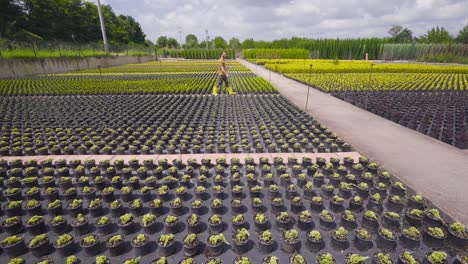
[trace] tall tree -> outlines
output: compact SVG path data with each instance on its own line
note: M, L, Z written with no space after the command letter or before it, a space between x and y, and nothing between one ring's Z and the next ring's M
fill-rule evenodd
M228 45L227 44L224 38L220 36L216 36L218 37L215 37L213 41L214 43L214 47L217 49L223 49L227 48Z
M198 48L198 41L197 37L193 34L190 34L186 36L185 41L185 47L189 49L196 48Z
M233 37L233 39L232 37L229 41L229 47L233 49L239 49L241 48L241 44L238 38Z
M465 44L468 44L468 22L459 33L457 37L457 41Z
M167 43L167 47L170 48L179 48L180 46L176 39L174 38L168 38Z
M167 44L168 40L166 36L160 36L157 40L157 44L159 48L163 48L167 47Z
M430 43L448 43L453 41L453 38L447 30L443 27L436 26L438 27L433 28L427 32L427 34L421 37L421 42Z
M413 40L413 33L410 29L406 28L401 27L403 26L397 25L395 25L391 27L392 28L388 31L391 36L392 36L392 40L397 43L401 43L410 42Z
M248 49L255 48L255 42L253 38L248 38L244 40L241 45L243 49Z

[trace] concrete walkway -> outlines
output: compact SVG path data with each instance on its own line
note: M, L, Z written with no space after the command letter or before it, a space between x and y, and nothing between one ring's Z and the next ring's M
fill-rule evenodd
M320 122L329 127L359 152L376 161L410 187L430 200L433 204L446 212L451 217L468 226L468 152L461 150L371 113L338 99L330 95L311 88L307 112ZM244 60L238 60L258 75L271 82L278 89L282 95L302 109L305 108L308 87L307 86Z

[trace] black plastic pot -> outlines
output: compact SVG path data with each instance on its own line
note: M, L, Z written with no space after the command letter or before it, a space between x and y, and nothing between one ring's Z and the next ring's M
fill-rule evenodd
M298 228L304 231L308 231L314 228L314 224L312 220L312 218L307 220L308 221L304 221L300 218L298 218L298 223L297 221Z
M72 240L67 243L67 244L59 246L54 242L53 245L57 252L58 252L59 256L64 257L64 258L74 254L76 247L74 240L73 238Z
M108 241L106 241L106 244L109 251L109 255L112 256L118 256L124 253L125 251L125 242L123 241L120 242L115 245L110 246L108 243Z
M408 210L405 215L406 217L407 222L412 226L416 227L420 227L422 225L423 217L417 217L410 214Z
M276 242L275 240L270 241L269 243L264 242L260 240L258 242L258 249L261 253L266 254L268 254L272 252L275 248Z
M91 216L94 217L98 217L103 215L104 214L104 210L102 204L100 204L96 207L92 208L88 207L88 210Z
M460 249L465 249L468 245L468 237L466 236L461 236L453 231L452 231L451 227L447 228L448 232L448 234L447 238L450 243L451 244Z
M241 255L247 253L252 247L252 242L249 240L248 240L241 244L237 244L236 242L233 242L233 246L232 249L236 254Z
M92 257L98 255L101 249L100 242L99 244L99 239L96 235L96 243L89 245L85 245L82 240L80 243L81 248L83 248L86 255Z
M388 198L387 206L388 210L390 210L394 212L399 212L403 209L404 205L402 202L394 202L393 200L389 199Z
M122 206L120 204L119 206L112 208L110 208L110 212L113 217L120 217L124 212L124 210Z
M196 223L198 224L192 225L187 224L187 226L189 233L192 233L197 234L202 232L202 223L200 222Z
M194 256L198 254L200 250L201 242L197 240L195 244L193 245L188 245L184 244L183 247L185 255L189 257Z
M404 247L410 249L415 249L419 248L420 244L420 239L415 239L410 237L403 233L400 236L400 244Z
M320 217L320 221L319 219L320 224L325 230L329 230L333 229L336 225L335 221L331 220L333 221L328 221L321 216Z
M113 226L111 222L109 221L108 223L101 225L97 225L95 224L97 230L99 234L106 235L110 233L111 233L112 229Z
M48 225L51 230L57 234L61 235L61 234L65 233L68 228L68 225L66 220L64 218L64 221L57 224L52 224L50 221Z
M213 224L209 222L208 221L209 230L213 233L217 233L215 234L222 233L224 229L224 224L225 223L221 222L217 224Z
M325 243L323 239L316 241L317 240L313 240L308 237L307 236L306 245L307 249L313 253L316 253L325 248Z
M8 233L11 235L15 235L21 233L23 230L23 225L21 219L19 219L19 221L14 223L7 226L2 224L2 228Z
M378 232L376 242L378 247L386 251L391 251L395 249L397 245L396 239L389 239L380 234L380 232Z
M423 240L425 244L433 248L441 248L444 246L444 242L447 236L445 233L443 238L436 237L426 231L426 232L423 233Z
M164 223L164 228L167 233L175 234L179 232L180 231L180 227L179 222L174 222L176 223L172 223L170 224Z
M366 228L370 230L374 230L378 228L379 227L379 223L378 220L374 220L369 218L364 215L362 217L362 225Z
M350 244L348 240L341 240L337 238L333 235L331 237L331 244L334 249L340 251L342 251L346 249L350 246Z
M161 227L160 225L161 223L155 220L156 221L154 221L150 223L146 226L143 226L142 224L143 231L147 234L153 234L157 232L160 228Z
M134 220L132 220L129 222L125 224L122 224L119 219L118 224L118 225L121 231L124 235L128 235L134 233L135 231L135 225Z
M73 230L76 235L79 236L83 235L89 232L90 231L90 227L88 219L83 223L82 223L75 225L72 223Z
M159 243L159 255L167 257L168 256L173 255L176 251L177 247L176 249L175 241L174 241L169 244L170 245L165 246L161 246Z
M149 238L148 236L148 238L144 243L140 245L135 245L132 240L132 244L135 256L143 256L149 254L151 250L151 244Z
M372 238L367 240L367 239L362 238L357 235L357 230L355 230L354 233L354 244L357 249L361 251L366 251L373 247L373 242Z
M171 206L170 209L171 207L171 212L176 215L179 216L183 215L185 210L185 208L182 204L179 206L175 207Z
M5 245L2 243L1 242L0 246L7 255L12 258L19 256L27 252L27 249L24 239L23 239L12 245Z
M300 249L300 241L299 239L295 241L292 242L288 242L283 239L281 247L282 251L283 251L290 254L295 252Z
M45 221L44 218L42 218L34 224L32 225L27 225L26 223L26 227L28 231L31 235L37 235L45 233L47 229L45 225Z
M53 248L48 238L41 243L42 244L37 245L34 247L28 247L31 252L36 258L40 258L44 256L48 255L52 252Z

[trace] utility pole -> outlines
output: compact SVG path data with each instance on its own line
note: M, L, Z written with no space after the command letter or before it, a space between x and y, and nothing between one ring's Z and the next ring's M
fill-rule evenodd
M368 101L369 93L371 88L372 82L372 76L374 64L373 62L371 65L370 75L369 78L369 82L368 89L366 95L365 105L365 109L367 112Z
M311 78L312 68L312 64L310 64L309 73L309 82L306 101L305 111L307 111L308 106L309 96L311 85Z
M206 48L208 51L209 48L209 46L208 42L209 44L209 39L208 30L207 29L205 30L206 36L206 42L205 40L206 44Z
M100 22L102 34L104 45L105 53L107 54L109 51L108 41L107 39L106 32L105 28L104 19L102 12L100 1L101 0L97 0L98 13L99 15Z
M179 27L177 27L179 35L180 45L181 50L182 48L182 39L181 35L182 31L182 29L179 25Z

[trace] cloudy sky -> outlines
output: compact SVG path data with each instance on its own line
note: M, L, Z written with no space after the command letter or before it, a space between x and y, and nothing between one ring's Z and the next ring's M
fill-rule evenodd
M251 37L258 40L270 40L295 36L315 38L336 37L356 37L387 36L388 29L395 24L400 24L413 30L415 37L424 34L432 27L437 25L446 27L454 36L468 21L468 0L230 0L100 0L106 4L110 4L117 13L131 15L139 21L148 38L155 41L158 36L164 35L179 38L178 27L181 28L183 40L185 35L192 33L198 36L199 41L205 38L205 28L209 31L210 37L221 35L227 39L236 37L242 40Z

